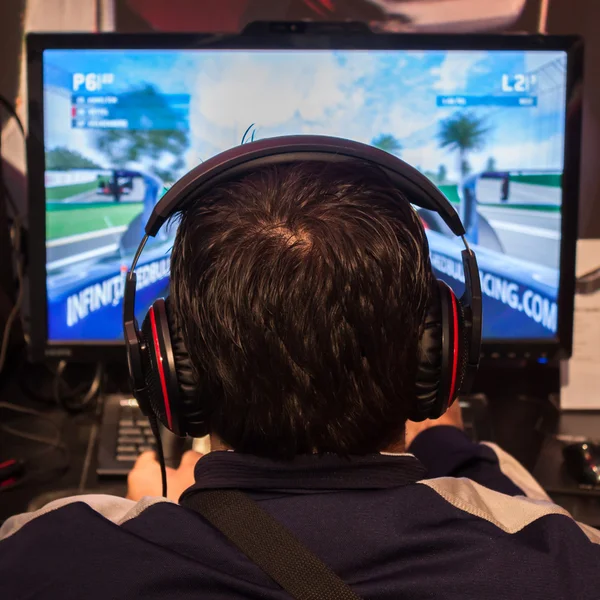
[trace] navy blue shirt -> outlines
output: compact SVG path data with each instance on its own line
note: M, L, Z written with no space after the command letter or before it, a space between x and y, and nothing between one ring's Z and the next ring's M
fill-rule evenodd
M462 432L450 427L435 427L420 434L410 448L412 454L394 455L379 454L345 459L330 455L297 457L293 462L278 462L233 452L213 452L200 459L195 469L196 484L183 495L193 495L201 489L231 488L244 490L365 599L560 599L600 598L600 532L575 522L565 510L553 504L536 482L516 460L492 444L473 444ZM284 591L197 513L162 498L146 498L139 502L108 496L83 496L53 502L39 511L13 517L0 528L0 577L2 598L151 599L289 598Z

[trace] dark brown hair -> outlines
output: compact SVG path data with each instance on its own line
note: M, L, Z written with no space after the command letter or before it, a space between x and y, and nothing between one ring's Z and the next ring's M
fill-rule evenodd
M427 241L416 212L379 169L355 161L341 164L310 162L259 169L238 181L220 184L199 198L182 213L171 261L171 303L179 318L204 402L209 403L211 431L237 450L280 459L313 452L332 452L343 455L372 453L402 439L408 406L413 402L418 338L429 299L431 276Z

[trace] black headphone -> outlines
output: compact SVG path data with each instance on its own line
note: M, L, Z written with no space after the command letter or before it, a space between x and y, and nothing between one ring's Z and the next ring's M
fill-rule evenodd
M431 302L423 326L416 383L416 402L410 411L409 419L417 421L441 416L460 393L468 392L478 367L481 347L482 301L477 259L465 240L465 230L458 215L445 196L421 173L393 155L365 144L327 136L283 136L245 144L216 155L191 171L173 185L156 205L145 227L146 234L139 245L126 279L124 299L124 332L129 369L134 395L145 415L154 416L176 435L198 437L208 433L207 402L200 397L191 363L175 312L169 308L169 299L157 299L148 311L140 332L135 316L136 266L149 237L154 237L168 218L191 202L201 201L202 193L223 181L234 179L261 167L300 161L338 162L357 159L378 166L413 205L437 212L453 233L462 239L465 246L462 255L465 280L465 292L459 300L447 283L434 279Z

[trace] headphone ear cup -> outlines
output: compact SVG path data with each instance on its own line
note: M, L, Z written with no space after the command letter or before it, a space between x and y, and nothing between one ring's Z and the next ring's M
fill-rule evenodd
M459 355L457 359L457 375L455 391L455 396L451 399L450 406L462 390L467 370L469 350L469 338L467 328L465 324L465 314L463 306L459 298L457 300L459 329L457 333L459 341Z
M431 285L431 298L425 318L419 346L415 390L416 401L409 415L410 420L418 422L427 419L434 411L434 406L438 397L442 374L442 337L443 331L442 316L441 295L437 279Z
M448 371L448 376L442 378L444 385L439 403L434 409L433 418L441 416L454 402L458 396L462 385L466 369L468 353L467 348L467 334L465 326L464 312L462 304L448 285L440 281L442 304L446 302L449 308L441 313L447 315L448 323L445 329L448 340L447 346L443 351L443 369Z
M428 418L435 419L441 416L452 404L460 391L466 370L467 360L467 334L464 322L464 312L461 304L450 287L445 282L436 279L432 285L431 301L426 316L420 342L416 381L416 401L414 409L408 418L415 421L421 421Z
M193 437L202 437L208 433L207 405L202 399L196 376L183 337L183 332L175 310L171 307L170 297L165 300L165 309L170 333L172 350L175 364L175 368L179 390L179 405L180 415L187 434Z
M150 316L150 311L148 311L142 324L141 333L144 349L142 356L143 371L146 384L146 397L144 402L148 404L147 408L152 412L165 427L169 427L160 379L156 355L154 348L154 342ZM146 410L142 411L147 414Z

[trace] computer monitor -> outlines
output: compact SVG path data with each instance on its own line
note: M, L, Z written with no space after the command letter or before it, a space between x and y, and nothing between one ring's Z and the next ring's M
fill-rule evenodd
M29 35L28 44L30 141L29 162L31 240L32 353L34 357L108 358L123 355L122 304L125 274L153 206L175 180L205 159L235 145L257 139L286 134L324 134L344 137L375 145L406 160L429 177L458 209L480 264L484 302L484 355L549 359L570 355L571 342L579 151L578 85L581 73L578 39L570 37L508 36L437 36L353 34L317 35L282 33L258 36L130 35ZM154 299L169 292L169 256L176 228L173 224L147 246L137 270L139 320ZM435 214L420 211L429 241L433 270L460 294L463 284L459 242Z

